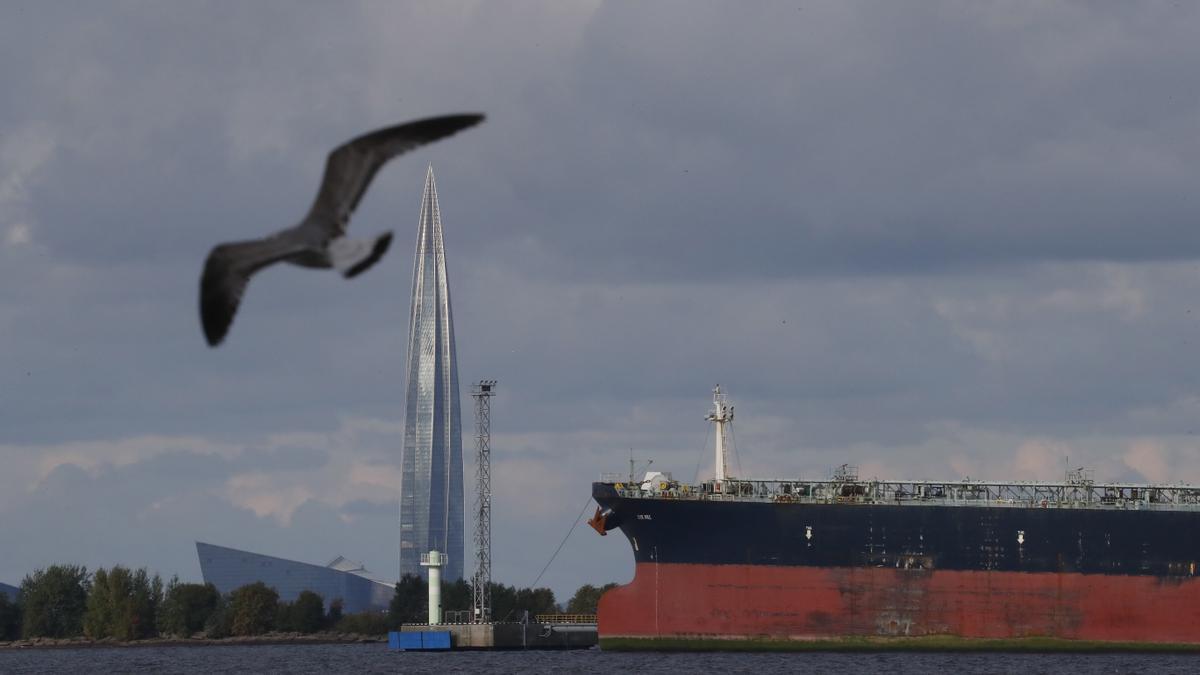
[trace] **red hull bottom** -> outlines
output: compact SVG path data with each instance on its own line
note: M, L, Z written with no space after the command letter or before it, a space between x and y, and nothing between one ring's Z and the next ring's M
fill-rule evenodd
M1084 640L1163 643L1200 643L1200 578L971 571L901 570L890 568L831 568L639 563L632 583L609 591L601 598L598 615L599 638L631 637L636 638L772 638L804 640L853 636L893 636L948 635L985 638L1049 637Z

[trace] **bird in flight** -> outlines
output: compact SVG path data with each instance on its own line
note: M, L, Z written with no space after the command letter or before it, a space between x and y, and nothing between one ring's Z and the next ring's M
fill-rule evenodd
M351 239L345 235L350 217L378 171L389 160L406 152L480 123L485 117L481 114L459 114L424 119L377 130L358 137L334 149L328 156L321 184L312 207L300 223L261 239L218 244L208 255L200 281L200 315L204 333L210 348L219 345L226 336L251 275L266 267L280 261L306 267L338 270L349 279L367 270L385 254L393 236L390 231L369 240Z

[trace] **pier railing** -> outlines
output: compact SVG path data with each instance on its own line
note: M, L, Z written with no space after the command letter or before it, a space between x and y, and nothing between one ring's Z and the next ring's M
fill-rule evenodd
M595 624L598 617L594 614L540 614L535 616L535 621L539 623L550 624Z

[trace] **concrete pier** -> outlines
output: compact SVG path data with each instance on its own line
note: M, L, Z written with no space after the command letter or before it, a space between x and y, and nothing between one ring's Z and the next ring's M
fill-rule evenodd
M553 649L586 649L598 644L597 624L565 623L545 623L531 622L523 623L403 625L400 632L449 632L451 637L451 648L455 650L466 649L488 650Z

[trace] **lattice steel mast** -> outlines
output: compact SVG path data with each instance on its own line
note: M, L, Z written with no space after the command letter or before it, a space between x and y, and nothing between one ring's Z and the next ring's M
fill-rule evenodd
M482 380L472 386L471 394L475 401L476 459L476 485L475 532L476 564L473 582L473 615L476 623L486 623L491 621L492 605L490 593L491 577L491 502L490 467L490 399L494 394L496 380Z

